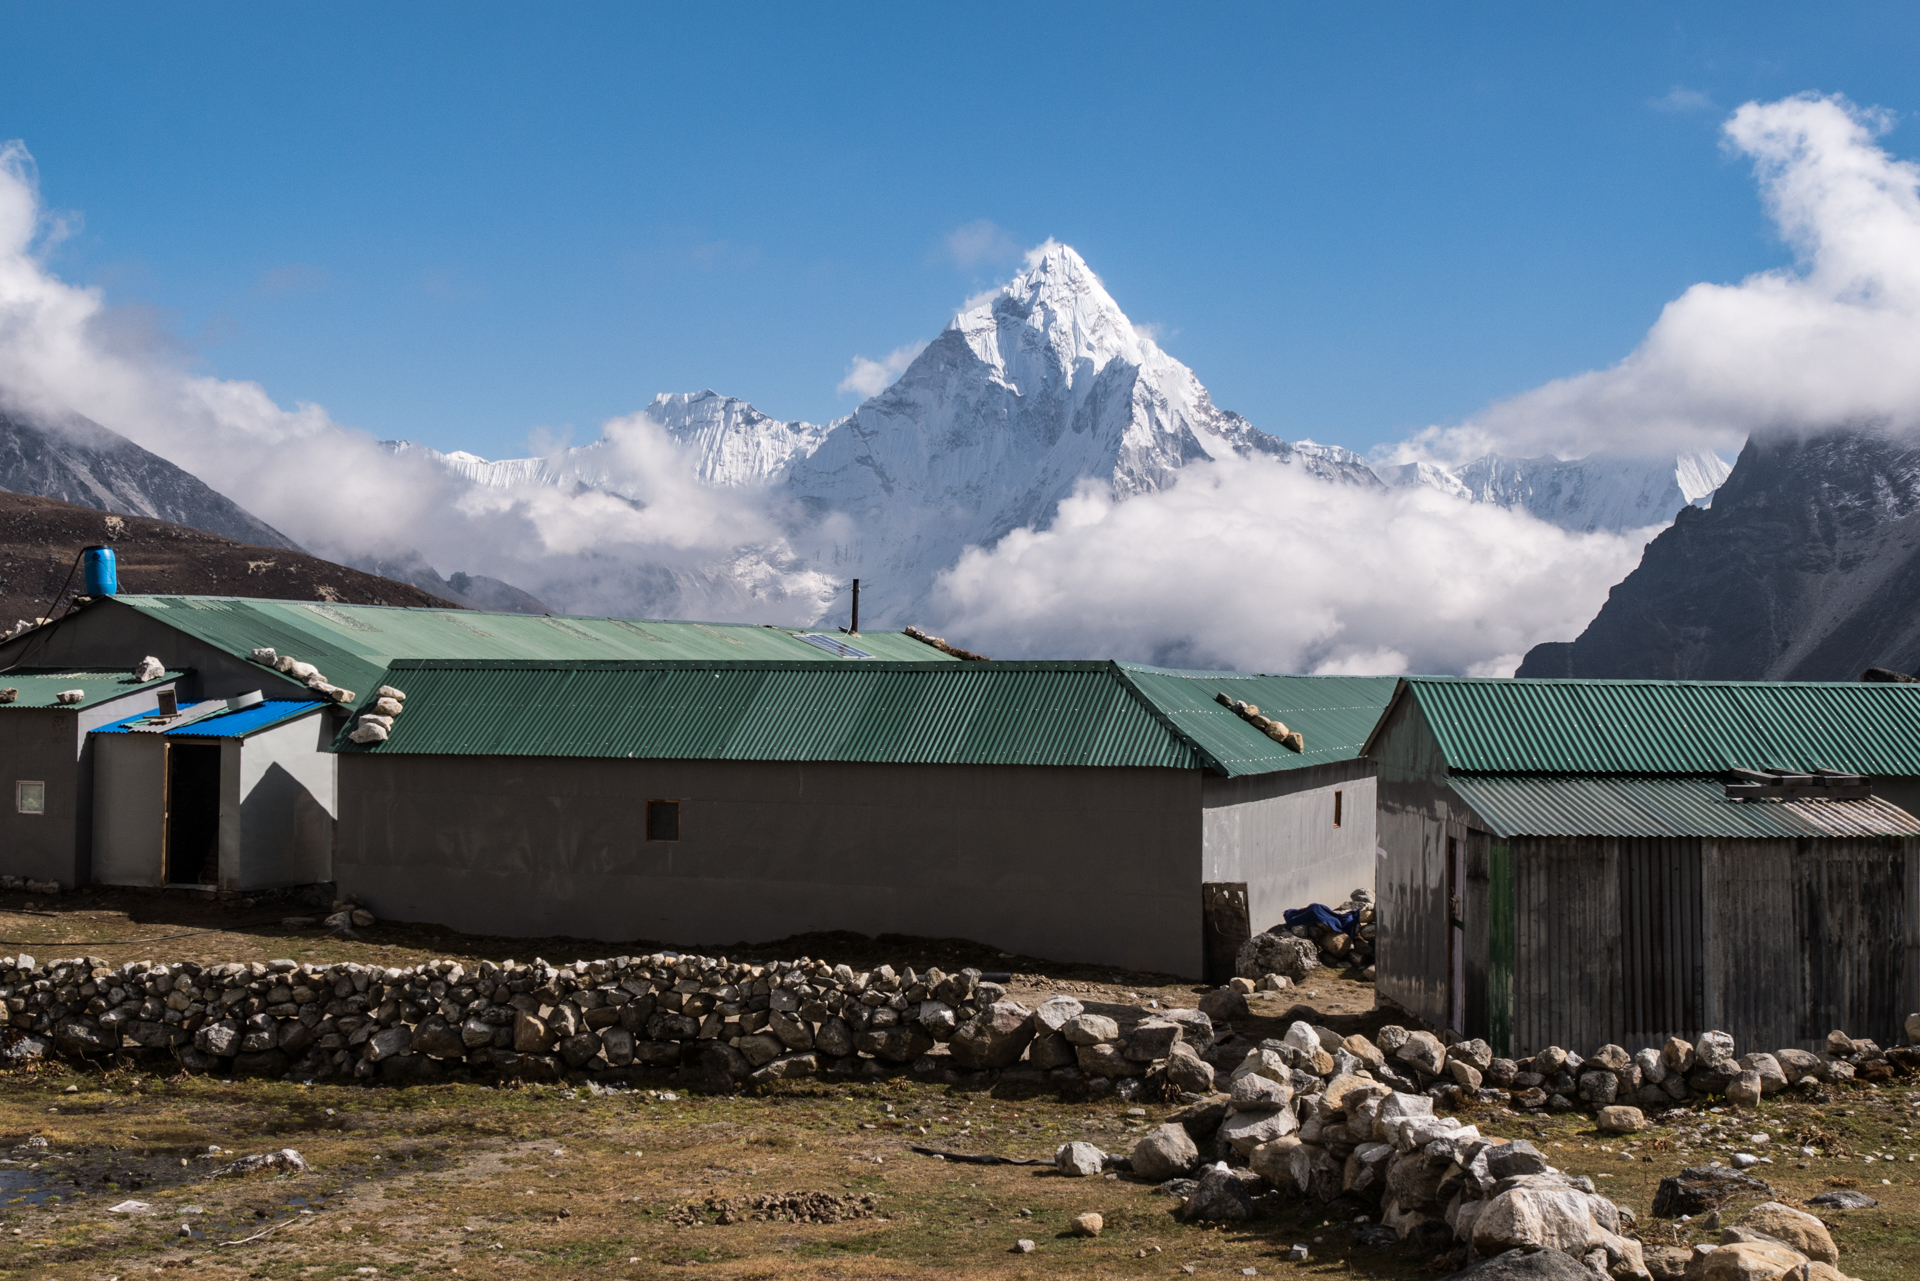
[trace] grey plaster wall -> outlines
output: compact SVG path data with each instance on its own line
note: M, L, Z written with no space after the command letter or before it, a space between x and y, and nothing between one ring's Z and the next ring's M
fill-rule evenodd
M1256 932L1281 923L1284 911L1318 901L1332 906L1346 899L1356 887L1374 891L1376 854L1376 792L1371 763L1357 760L1237 779L1205 776L1203 787L1203 881L1246 882L1252 928ZM1334 826L1335 793L1340 793L1341 825Z
M1448 1027L1453 1020L1449 944L1447 838L1466 842L1475 819L1446 785L1447 769L1429 726L1413 698L1400 699L1390 712L1371 753L1377 770L1377 990L1400 1007L1437 1026ZM1467 935L1474 935L1477 923L1468 920Z
M87 865L78 839L81 798L77 715L68 709L0 708L0 873L58 882L67 887L85 883ZM45 783L45 810L39 815L23 815L16 811L16 782L37 781Z
M164 820L166 779L166 740L158 734L114 734L97 736L92 743L94 775L92 873L96 884L153 887L163 884Z
M0 710L0 823L0 873L56 881L69 888L90 882L93 815L93 757L90 734L94 728L157 707L157 692L172 685L155 686L81 709L8 707ZM15 801L15 783L26 779L46 783L46 810L40 815L19 815Z
M238 855L231 889L253 890L330 881L336 794L336 757L324 750L336 723L330 713L319 711L253 734L239 744L237 789L239 826ZM222 881L229 879L223 857Z
M360 895L384 918L438 922L465 931L691 944L770 940L799 932L828 930L966 937L1017 953L1196 976L1200 973L1201 781L1198 772L1174 770L348 755L339 758L339 818L333 871L341 892ZM682 840L672 843L644 840L644 804L650 798L680 799Z

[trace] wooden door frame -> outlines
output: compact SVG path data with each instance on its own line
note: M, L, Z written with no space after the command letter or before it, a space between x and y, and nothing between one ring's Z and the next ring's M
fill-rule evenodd
M1460 836L1449 834L1446 838L1446 893L1448 956L1448 1029L1464 1036L1466 995L1465 986L1465 920L1466 840L1463 832Z

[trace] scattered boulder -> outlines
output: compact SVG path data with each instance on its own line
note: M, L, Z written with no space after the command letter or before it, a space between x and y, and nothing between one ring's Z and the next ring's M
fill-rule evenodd
M1600 1108L1597 1119L1598 1127L1603 1133L1634 1133L1646 1128L1647 1123L1644 1113L1636 1106L1614 1105Z
M1254 936L1241 946L1236 959L1236 975L1256 980L1268 975L1279 975L1297 984L1320 966L1318 946L1311 941L1283 932L1264 932Z
M1099 1237L1104 1227L1103 1217L1098 1212L1085 1212L1074 1217L1070 1223L1070 1230L1073 1235L1081 1237Z
M1095 1145L1083 1142L1069 1142L1060 1146L1056 1151L1054 1159L1056 1167L1062 1174L1071 1177L1096 1177L1103 1171L1106 1160L1106 1153Z
M1666 1218L1704 1214L1715 1210L1736 1196L1770 1194L1772 1190L1764 1181L1726 1166L1712 1165L1685 1168L1677 1175L1663 1178L1656 1191L1651 1211L1655 1217Z
M1133 1173L1138 1177L1157 1183L1188 1174L1200 1161L1199 1149L1184 1126L1169 1122L1158 1127L1141 1138L1132 1149L1131 1158Z
M1685 1273L1686 1281L1785 1281L1791 1270L1796 1270L1809 1263L1808 1259L1785 1245L1754 1241L1720 1245L1704 1255L1697 1254Z
M1842 1210L1849 1209L1874 1208L1879 1205L1877 1199L1864 1193L1847 1189L1840 1189L1822 1193L1809 1199L1808 1204L1825 1208Z
M1832 1264L1838 1261L1837 1247L1823 1222L1816 1217L1777 1202L1766 1202L1751 1209L1738 1220L1737 1226L1748 1229L1784 1243L1811 1259Z

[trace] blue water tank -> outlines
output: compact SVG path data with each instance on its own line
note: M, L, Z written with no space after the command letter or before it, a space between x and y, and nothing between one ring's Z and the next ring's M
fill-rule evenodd
M117 595L117 567L115 553L111 547L95 546L84 549L83 557L84 594L92 597Z

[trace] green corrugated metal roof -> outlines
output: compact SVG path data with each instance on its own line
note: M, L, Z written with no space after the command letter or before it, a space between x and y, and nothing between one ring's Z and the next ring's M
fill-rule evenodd
M1190 740L1234 773L1264 773L1356 758L1399 683L1395 677L1309 677L1231 672L1184 671L1120 664L1138 689ZM1262 712L1303 733L1306 749L1298 754L1251 727L1240 715L1215 701L1219 691L1260 707Z
M1127 766L1213 770L1228 775L1256 774L1355 757L1365 736L1359 705L1371 689L1377 718L1394 683L1222 673L1180 673L1113 663L554 663L421 660L395 662L383 679L407 692L406 706L385 743L363 748L338 738L335 750L387 754L522 755L747 760ZM1210 700L1223 687L1289 722L1320 725L1325 742L1296 755Z
M153 681L139 682L126 669L68 669L34 668L0 673L0 689L13 688L19 690L15 701L0 704L0 711L23 708L57 708L75 711L152 686L179 679L182 673L178 671L167 671ZM79 703L59 704L54 700L57 693L74 689L83 690L86 696Z
M315 665L333 683L363 694L375 687L388 663L405 658L576 660L779 660L835 663L868 661L842 658L798 639L806 632L748 625L534 615L236 598L126 595L110 598L244 659L254 648L268 647ZM924 662L957 661L899 632L874 632L854 638L833 634L878 659Z
M1720 781L1696 778L1487 776L1453 774L1449 785L1498 836L1650 837L1704 837L1758 839L1920 835L1920 819L1880 797L1857 800L1726 800Z
M1734 768L1803 771L1825 769L1881 776L1920 776L1920 685L1857 683L1785 683L1558 680L1487 680L1417 677L1404 682L1433 729L1450 771L1533 773L1717 775Z

